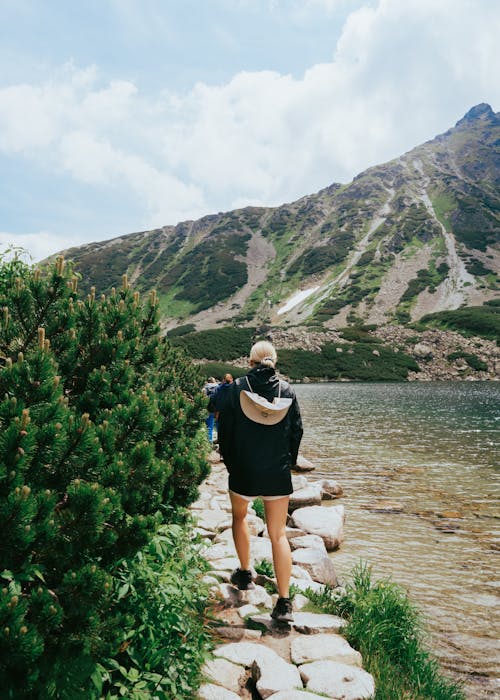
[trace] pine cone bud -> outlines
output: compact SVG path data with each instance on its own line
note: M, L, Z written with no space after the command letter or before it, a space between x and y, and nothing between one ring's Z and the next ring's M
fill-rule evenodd
M3 307L3 323L7 328L7 326L9 322L9 310L7 306Z
M50 347L50 341L49 339L45 339L44 344L44 351L47 352L49 351Z
M92 565L91 568L91 573L95 574L97 569L96 565Z
M13 364L12 363L12 359L10 358L6 358L5 365L6 369L12 369Z
M34 274L34 278L35 282L39 282L41 277L41 272L40 268L36 268Z
M31 491L31 489L29 486L25 485L24 484L21 491L24 498L26 498L30 495Z
M38 334L39 348L43 350L44 349L45 335L45 330L43 327L39 327L41 328L38 328Z
M73 276L71 281L72 283L72 292L75 293L77 289L78 282L78 278L75 276Z
M10 632L10 629L7 625L4 629L4 634L5 636L9 636Z
M51 605L49 608L49 612L53 615L55 615L57 612L57 608L56 610L55 606Z
M24 360L24 353L19 351L17 360L19 364L22 364Z
M19 631L20 633L20 634L24 635L26 634L28 630L27 626L22 626Z
M12 596L9 604L11 608L13 608L17 606L18 601L18 597L19 596L15 595L13 596Z
M64 268L65 261L63 256L58 256L56 260L56 273L58 276L62 276Z
M26 532L30 532L31 528L32 527L28 524L29 525L26 525L24 529L25 531Z
M126 273L122 275L122 281L123 289L126 290L129 288L128 279L128 277Z

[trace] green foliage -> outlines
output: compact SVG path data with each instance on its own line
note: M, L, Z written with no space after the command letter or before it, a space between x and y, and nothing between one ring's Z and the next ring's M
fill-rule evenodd
M480 307L466 307L451 311L444 311L425 315L419 321L417 325L418 330L429 326L453 330L455 330L467 336L475 335L489 339L500 341L500 307L488 304Z
M93 676L95 691L110 700L124 696L144 699L177 700L190 700L200 681L200 669L212 645L210 634L210 621L206 618L208 587L200 579L210 568L192 542L191 533L179 525L161 526L151 543L129 563L123 562L115 576L114 603L127 618L127 629L122 632L118 653L102 661Z
M191 333L173 339L172 344L183 347L190 356L196 359L216 360L220 361L236 359L243 356L248 356L255 332L255 328L239 328L227 326L222 328Z
M349 253L355 241L354 234L350 231L346 232L338 232L324 245L311 248L300 255L287 269L287 273L292 275L300 271L305 275L318 273L344 260Z
M274 568L272 563L265 559L263 559L259 562L255 563L254 567L257 573L263 575L267 576L271 578L274 577Z
M350 341L354 341L358 342L380 344L381 340L375 336L371 335L365 328L361 327L346 327L338 329L344 339Z
M258 497L253 502L253 508L257 516L261 518L264 522L266 521L264 503L262 498Z
M387 347L377 344L375 356L373 344L369 343L359 343L349 344L327 344L323 346L320 353L314 353L299 349L293 350L282 349L279 353L279 361L280 369L293 380L300 380L305 377L323 379L347 379L371 381L400 381L406 378L410 370L419 372L419 368L414 359L402 352L397 353Z
M175 298L189 301L195 304L198 311L206 309L231 295L247 282L247 268L246 263L237 258L245 255L250 234L238 232L225 232L220 235L203 241L193 248L166 273L159 285L160 291L174 287L178 289Z
M473 369L479 371L488 371L488 365L473 353L468 353L464 351L459 350L454 352L447 355L447 360L451 362L457 359L464 359L469 366Z
M370 567L362 563L354 568L344 594L327 585L322 593L307 591L308 596L317 608L327 613L339 615L347 619L348 623L343 632L349 642L362 653L365 668L375 677L376 694L374 700L387 700L409 697L419 700L464 700L465 696L459 685L449 681L442 676L438 663L426 647L424 640L424 625L419 611L401 587L388 580L373 581Z
M77 290L78 280L61 258L44 273L6 263L0 271L0 508L2 580L0 603L0 696L8 698L38 697L45 686L52 696L63 697L69 687L73 698L89 697L90 677L98 659L113 653L128 622L113 595L119 563L132 558L152 537L161 521L197 497L197 486L208 472L206 436L201 423L206 399L200 389L203 380L185 356L160 337L156 297L152 293L145 303L124 284L123 290L97 301L93 290L84 300Z
M197 329L193 323L189 323L177 327L170 330L167 333L168 338L171 339L175 337L179 337L193 332Z
M203 363L198 365L198 369L205 378L212 377L212 376L221 381L225 374L231 374L235 379L245 375L248 371L249 368L238 367L238 366L226 363L219 363L212 362L208 363Z
M449 270L447 263L441 263L437 269L421 269L417 271L417 277L410 280L408 284L407 288L401 297L399 302L403 302L414 299L419 294L423 291L428 288L431 293L433 293L438 285L447 277Z

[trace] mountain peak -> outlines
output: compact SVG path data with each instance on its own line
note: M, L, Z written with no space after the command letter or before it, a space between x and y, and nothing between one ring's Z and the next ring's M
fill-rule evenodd
M486 103L481 103L471 108L464 116L464 117L457 122L456 126L469 123L476 120L483 119L489 119L496 116L492 109L490 105Z

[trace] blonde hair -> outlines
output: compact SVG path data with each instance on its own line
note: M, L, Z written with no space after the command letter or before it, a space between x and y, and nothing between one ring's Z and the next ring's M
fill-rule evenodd
M257 341L252 347L250 353L250 360L256 364L260 364L266 367L274 368L277 361L277 354L273 345L267 341Z

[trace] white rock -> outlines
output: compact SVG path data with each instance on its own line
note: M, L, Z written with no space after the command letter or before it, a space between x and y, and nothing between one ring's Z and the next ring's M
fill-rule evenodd
M340 483L332 479L323 479L319 482L322 489L322 498L326 500L330 499L334 499L344 494Z
M294 613L294 627L300 632L307 634L316 634L324 632L338 632L346 625L346 621L342 618L337 616L319 613L303 612Z
M203 583L210 585L218 585L219 581L218 580L215 576L208 575L204 575L202 578Z
M292 521L295 526L306 531L307 533L320 535L325 543L326 549L329 551L336 550L343 541L344 537L343 527L344 521L344 508L341 504L336 506L310 506L293 511Z
M320 593L324 590L324 585L315 581L311 580L307 580L303 578L292 578L290 579L290 583L293 584L302 591L307 591L305 590L310 589L315 592Z
M198 526L210 531L219 531L231 526L232 521L228 513L220 509L209 510L208 508L204 510L198 511L194 514L198 522Z
M265 528L265 524L263 520L259 517L253 514L248 514L246 519L248 524L249 531L251 536L258 536L263 532Z
M240 565L239 561L237 557L227 557L225 558L211 561L211 564L214 570L221 571L226 571L231 572Z
M295 537L301 536L305 536L307 534L305 531L298 528L293 527L289 527L287 526L285 530L285 534L286 534L288 540L292 539Z
M218 560L226 558L235 556L236 552L234 546L229 544L220 543L207 547L202 553L204 558L210 561Z
M214 652L215 656L221 657L238 664L248 667L252 667L252 673L256 684L257 690L262 698L266 698L281 690L285 691L303 687L297 667L284 661L278 654L271 649L263 645L246 642L227 644L217 648Z
M311 471L315 469L314 465L310 461L303 457L304 456L298 455L297 460L294 470L301 472L307 471Z
M257 606L249 603L241 606L242 607L237 608L237 612L241 617L243 619L248 616L252 615L256 615L260 612Z
M221 687L222 686L211 684L204 684L200 686L197 696L197 700L240 700L240 695Z
M325 694L329 697L340 700L363 700L374 697L375 689L374 680L372 676L362 669L342 663L328 661L317 661L299 666L300 674L306 685L307 690Z
M307 570L297 565L292 564L291 575L292 577L309 581L312 581L312 577Z
M293 609L295 611L299 611L301 610L310 602L308 598L302 594L298 593L294 596L292 603Z
M239 591L240 595L240 600L246 604L250 604L256 606L261 606L270 609L272 606L272 599L270 595L263 586L256 585L254 589Z
M214 591L218 597L222 599L228 607L229 606L235 607L242 603L242 595L243 591L239 591L236 587L229 583L220 583L215 587L214 585Z
M309 483L308 479L305 476L301 475L292 475L292 484L294 491L302 489L307 487Z
M267 538L251 536L250 539L250 544L251 556L254 562L258 562L264 559L272 563L273 559L272 554L272 548L271 541Z
M324 696L320 696L314 693L311 693L307 691L295 690L290 691L281 691L272 695L272 700L325 700Z
M322 498L322 489L320 485L310 484L306 488L300 489L291 494L289 502L289 510L290 512L298 508L315 505L320 505Z
M360 653L356 650L352 648L345 638L338 634L332 633L318 633L318 634L295 637L291 643L291 658L294 663L298 665L319 660L330 660L357 666L361 667L362 663L362 658Z
M303 548L292 551L292 562L299 565L310 573L313 580L325 584L327 583L335 587L338 583L336 573L332 561L328 555L316 549Z
M301 537L295 537L290 540L290 545L293 550L301 548L307 548L316 549L320 551L326 555L326 548L323 539L318 535L308 534L310 535L299 536Z
M202 673L207 679L220 686L238 693L246 675L243 666L235 664L223 658L217 658L206 661L202 669Z

